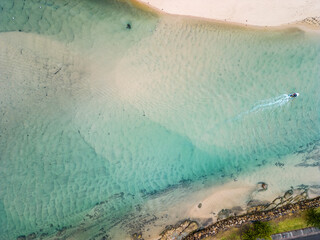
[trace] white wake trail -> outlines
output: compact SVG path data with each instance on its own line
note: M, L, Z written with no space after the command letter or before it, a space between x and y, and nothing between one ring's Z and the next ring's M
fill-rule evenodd
M234 119L236 120L240 119L244 116L253 113L277 107L279 107L285 104L290 100L290 96L287 94L283 94L279 96L274 98L263 100L258 103L249 110L241 113Z

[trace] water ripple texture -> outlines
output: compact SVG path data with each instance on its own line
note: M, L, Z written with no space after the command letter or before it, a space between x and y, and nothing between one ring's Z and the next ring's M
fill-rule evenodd
M168 199L179 199L182 187L214 184L218 185L241 176L250 176L278 161L291 162L288 156L308 153L319 143L320 121L319 113L320 43L318 35L296 29L272 30L257 30L217 24L189 18L156 14L139 9L127 2L110 0L80 1L58 0L1 0L0 5L0 230L0 239L15 239L21 235L35 234L39 238L60 236L81 239L101 239L97 232L107 234L122 223L128 226L120 232L127 234L143 222L141 210L152 198L156 203L154 209L145 213L150 221L154 218L151 212L164 211L167 207L160 197L169 193L178 193ZM287 180L296 176L290 172L285 177L269 176L270 179L279 179L279 186L289 184ZM300 92L300 97L290 100L287 93ZM299 176L307 181L298 184L316 184L306 176ZM94 235L84 236L84 228Z

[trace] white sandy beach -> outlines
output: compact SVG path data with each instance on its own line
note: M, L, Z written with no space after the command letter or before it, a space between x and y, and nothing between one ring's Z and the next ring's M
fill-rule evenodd
M293 0L295 1L286 0L282 1L278 0L265 0L261 1L251 0L243 0L239 1L235 0L225 0L223 1L215 0L143 0L137 0L140 2L164 12L172 14L192 16L229 22L245 24L256 26L278 26L300 21L308 18L320 16L320 0Z

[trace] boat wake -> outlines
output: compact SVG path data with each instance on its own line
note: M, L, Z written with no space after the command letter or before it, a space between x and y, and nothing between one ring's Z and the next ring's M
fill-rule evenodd
M269 109L274 109L272 108L280 107L285 104L288 103L291 98L290 95L286 94L283 94L279 96L274 98L263 100L259 102L250 109L250 110L240 113L235 119L236 120L240 119L246 115L257 112L262 111Z

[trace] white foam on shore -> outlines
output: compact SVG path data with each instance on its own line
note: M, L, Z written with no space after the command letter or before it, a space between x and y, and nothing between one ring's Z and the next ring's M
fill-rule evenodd
M227 0L223 1L215 0L199 0L195 1L191 0L137 0L140 2L167 13L174 14L192 16L218 20L237 23L246 24L257 26L278 26L302 20L306 18L319 16L320 10L320 1L316 0L300 0L292 1L288 0L284 1L274 0L263 0L265 1L247 0L238 1L236 0Z

